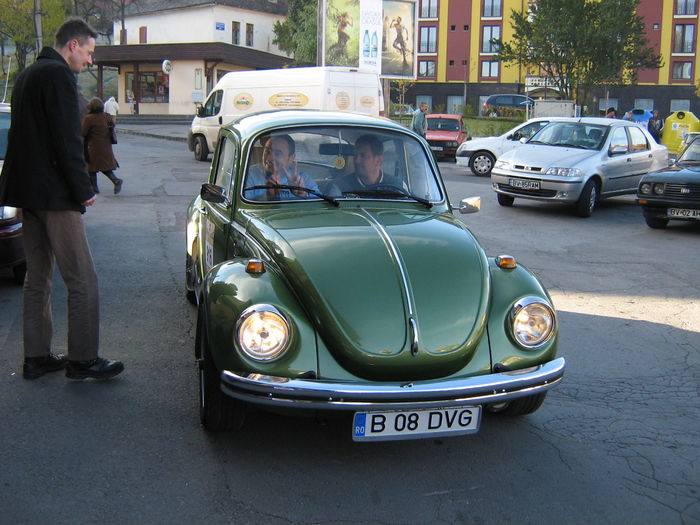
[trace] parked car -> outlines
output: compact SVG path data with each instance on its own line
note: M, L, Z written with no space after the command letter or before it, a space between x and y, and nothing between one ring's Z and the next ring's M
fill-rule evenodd
M670 220L679 220L700 222L700 136L696 136L694 140L687 145L685 150L677 160L674 165L648 174L642 177L637 192L637 203L641 205L645 221L650 228L665 229Z
M19 284L23 284L26 270L25 254L22 239L22 229L21 210L6 206L0 206L0 268L11 268L15 281ZM11 115L9 104L0 103L0 171L4 162L7 146Z
M473 174L477 176L489 176L497 158L504 153L522 145L522 139L528 139L536 132L554 119L541 117L528 120L499 136L491 137L482 137L465 141L461 143L456 153L456 161L458 165L470 168Z
M415 108L409 104L404 104L392 103L390 109L391 115L398 116L411 116L415 113Z
M436 163L426 144L400 124L384 119L348 113L287 111L249 115L221 129L208 180L187 210L186 281L187 297L198 305L195 354L199 364L200 419L210 431L238 429L249 407L266 407L291 413L315 412L355 414L349 432L355 440L391 440L477 432L484 409L515 416L534 412L564 375L565 359L556 357L557 318L549 296L537 278L509 256L487 257L467 227L455 217ZM291 169L307 186L278 185L262 174L285 167L292 159ZM459 208L462 213L478 211L479 199L464 199ZM382 177L372 184L369 175Z
M426 116L427 124L426 140L428 141L431 149L437 157L450 157L454 159L457 149L462 142L467 139L467 132L463 125L462 118L460 115L452 114L431 114Z
M492 116L501 116L503 108L511 108L523 110L535 103L534 100L526 95L518 94L495 94L488 97L483 104L482 113L483 115Z
M521 198L572 204L579 216L588 217L592 214L599 199L619 195L634 193L643 174L668 166L668 149L656 143L647 130L632 122L614 119L596 118L560 119L547 125L530 138L526 144L502 155L496 162L491 174L492 187L497 193L499 205L512 206L516 197Z

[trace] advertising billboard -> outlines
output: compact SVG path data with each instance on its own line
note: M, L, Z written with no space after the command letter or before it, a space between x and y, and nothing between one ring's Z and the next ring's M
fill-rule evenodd
M356 67L360 69L375 72L384 77L397 78L415 78L416 26L417 28L416 2L412 0L324 0L322 6L323 12L321 33L322 37L322 65Z

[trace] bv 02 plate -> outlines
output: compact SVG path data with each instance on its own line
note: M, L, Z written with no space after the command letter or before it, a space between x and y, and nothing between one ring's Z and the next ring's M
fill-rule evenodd
M355 412L352 432L354 441L377 441L409 439L476 433L479 429L481 413L481 406L467 406L463 407L456 407L398 411L370 412Z
M509 185L513 187L528 190L540 190L540 181L536 181L520 179L509 179Z
M667 211L667 216L673 218L685 218L696 219L700 220L700 210L696 209L669 208Z

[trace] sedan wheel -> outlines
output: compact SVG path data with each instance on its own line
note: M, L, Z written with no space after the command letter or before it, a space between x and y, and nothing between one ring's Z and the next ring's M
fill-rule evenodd
M657 229L664 229L667 227L669 220L660 218L644 215L645 221L650 228Z
M598 184L595 180L590 179L583 188L581 195L575 206L577 215L584 217L590 217L594 211L598 198Z
M507 207L511 207L513 205L515 198L511 196L499 193L498 192L497 197L499 205Z
M200 313L198 317L197 342L200 346L199 377L200 420L205 429L212 432L231 431L240 429L244 421L244 408L242 403L223 393L220 388L220 375L211 356L208 345L204 320L200 308Z
M547 393L546 391L539 394L518 398L507 402L489 405L486 407L489 412L507 416L520 416L534 413L542 404L546 397Z
M470 168L474 175L479 176L489 176L493 167L495 161L495 157L487 151L480 151L471 156L469 163Z

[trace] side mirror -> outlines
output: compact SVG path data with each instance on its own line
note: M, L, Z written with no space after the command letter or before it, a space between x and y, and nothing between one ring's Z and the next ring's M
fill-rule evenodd
M455 208L462 214L466 214L475 213L480 211L481 203L480 197L472 197L470 198L466 198L461 200L459 206Z
M521 144L525 144L527 141L528 140L527 137L521 137L519 140L519 141Z
M628 153L628 147L623 145L614 145L609 148L609 155L612 156L624 154Z
M204 183L201 187L200 195L202 199L208 202L219 204L228 204L228 202L224 192L224 189L218 186L208 183Z
M196 114L199 117L205 117L206 115L204 106L200 105L197 107Z

